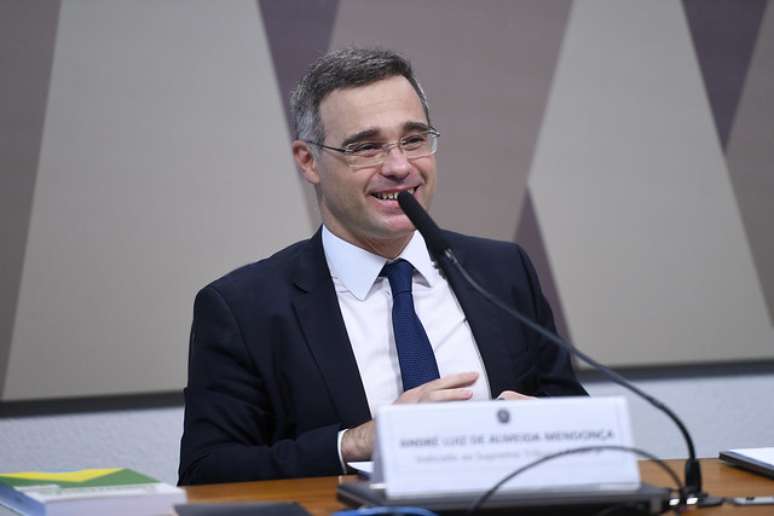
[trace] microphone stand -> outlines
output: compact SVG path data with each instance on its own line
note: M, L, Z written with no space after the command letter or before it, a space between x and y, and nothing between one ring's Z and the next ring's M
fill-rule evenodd
M453 265L471 287L487 300L539 334L555 343L589 365L602 372L614 382L633 392L664 413L677 425L687 445L688 453L684 471L687 501L690 504L694 503L700 507L720 506L724 501L723 497L711 496L703 490L702 478L700 464L696 457L694 443L685 425L675 413L667 406L652 396L641 390L622 376L578 349L568 341L549 331L496 298L477 283L466 271L450 248L446 247L439 255Z
M501 301L480 286L468 273L456 257L442 232L426 211L410 193L404 191L399 193L397 199L401 208L424 238L431 253L436 257L446 273L449 273L448 263L452 264L469 284L484 298L542 336L546 338L609 377L612 381L633 392L664 413L677 425L687 445L688 455L684 469L686 493L690 503L694 503L700 507L716 506L723 504L723 498L708 495L703 489L700 463L696 457L693 441L686 427L676 414L663 403L641 390L618 373L599 363L553 332L549 331Z

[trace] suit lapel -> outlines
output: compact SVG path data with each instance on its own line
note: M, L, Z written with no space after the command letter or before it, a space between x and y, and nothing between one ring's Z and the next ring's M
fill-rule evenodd
M450 265L447 269L447 278L466 316L486 370L492 397L496 397L504 390L513 388L514 372L514 365L512 357L508 351L509 341L514 337L505 334L504 330L509 326L503 322L499 309L487 301L470 286L454 267ZM477 282L482 283L475 272L466 267L469 273ZM457 252L460 262L465 266L465 255Z
M318 230L303 253L301 253L295 274L294 281L301 291L292 302L310 352L313 356L329 389L331 399L345 427L352 427L371 419L366 396L345 326L322 247L321 232Z

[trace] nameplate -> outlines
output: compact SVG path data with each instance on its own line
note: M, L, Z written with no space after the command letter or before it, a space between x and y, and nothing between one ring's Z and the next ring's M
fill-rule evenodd
M415 497L484 492L514 470L549 454L568 449L596 445L633 445L626 399L621 397L603 398L567 397L533 400L507 401L463 402L386 406L379 409L376 419L377 431L372 482L382 485L390 498ZM629 489L639 485L640 479L635 455L619 451L596 451L562 456L539 465L519 475L502 487L501 491L545 489Z

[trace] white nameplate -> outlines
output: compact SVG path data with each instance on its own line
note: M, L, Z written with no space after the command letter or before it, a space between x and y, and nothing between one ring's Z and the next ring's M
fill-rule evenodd
M633 445L627 403L623 397L604 398L567 397L535 400L464 402L385 406L379 409L376 419L377 430L372 483L383 485L390 498L431 496L444 494L484 492L514 470L546 455L566 449L595 445ZM551 460L521 474L502 487L502 491L525 489L555 489L632 488L640 484L636 456L616 450L567 455Z

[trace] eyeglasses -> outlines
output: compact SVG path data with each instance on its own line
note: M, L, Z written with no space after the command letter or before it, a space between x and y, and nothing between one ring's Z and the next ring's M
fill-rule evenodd
M393 143L363 142L354 143L341 148L328 146L318 142L303 140L307 143L329 150L341 153L350 167L355 170L380 165L384 163L389 153L394 146L400 149L408 160L416 159L432 155L436 152L440 133L434 129L408 135Z

